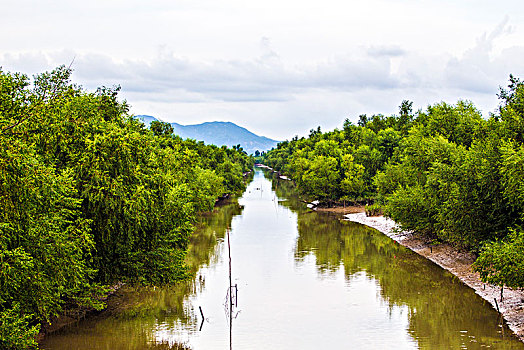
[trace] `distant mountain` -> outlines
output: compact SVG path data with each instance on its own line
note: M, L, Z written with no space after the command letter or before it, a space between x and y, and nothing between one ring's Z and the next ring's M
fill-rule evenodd
M183 138L189 138L203 141L207 144L213 144L219 146L225 145L230 147L234 145L240 144L243 149L249 154L254 154L257 149L261 152L269 150L277 145L278 141L270 139L266 137L257 135L244 128L237 125L231 122L205 122L205 123L193 125L181 125L177 123L171 123L175 133ZM152 120L158 120L151 116L143 115L135 116L143 121L148 127Z
M146 127L150 127L149 126L152 121L159 121L155 117L147 115L137 115L136 117L144 123Z

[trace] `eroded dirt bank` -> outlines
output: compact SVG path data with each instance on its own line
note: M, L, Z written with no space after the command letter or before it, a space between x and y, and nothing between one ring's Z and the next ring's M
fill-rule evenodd
M364 210L364 206L349 206L349 205L344 207L340 206L328 208L320 207L315 208L316 211L321 212L329 212L339 214L363 213L365 209Z
M343 216L348 220L366 225L375 228L401 244L409 248L419 254L429 259L455 275L468 286L474 289L476 293L493 305L494 309L498 308L512 331L518 336L521 341L524 341L524 291L504 288L503 301L500 300L501 293L500 287L494 286L481 282L479 274L472 271L473 255L457 249L448 244L433 245L429 242L419 238L414 237L408 232L399 231L398 227L394 221L383 216L373 217L366 217L365 213L351 213Z

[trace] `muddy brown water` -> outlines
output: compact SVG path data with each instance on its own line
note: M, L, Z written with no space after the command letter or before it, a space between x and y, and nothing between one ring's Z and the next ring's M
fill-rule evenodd
M242 197L216 209L215 213L202 218L189 250L188 263L195 276L194 280L163 288L123 288L113 300L111 310L79 322L45 338L40 346L44 349L347 349L524 349L524 344L514 337L491 306L451 274L402 246L375 230L362 225L341 220L331 214L311 212L298 199L289 182L270 179L270 174L257 170L253 180ZM237 286L229 293L228 231L230 236L232 284Z

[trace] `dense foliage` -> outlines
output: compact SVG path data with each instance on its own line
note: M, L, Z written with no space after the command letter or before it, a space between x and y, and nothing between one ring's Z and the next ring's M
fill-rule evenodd
M346 119L342 130L336 130L322 134L320 127L316 130L312 129L308 138L302 137L279 143L276 148L265 154L263 161L268 165L290 176L296 183L301 191L307 195L328 202L338 201L343 199L354 200L374 198L376 190L373 180L378 171L383 169L390 159L395 156L401 141L406 134L413 122L411 107L412 103L408 101L403 101L400 116L385 117L381 115L375 115L369 118L365 115L361 115L357 126Z
M501 103L498 111L485 120L471 102L461 101L454 105L439 103L413 114L410 101L403 101L398 116L360 116L358 126L346 121L342 130L323 133L319 129L311 131L309 137L283 142L265 155L264 162L292 178L305 195L330 203L346 199L373 201L383 207L384 211L404 228L433 240L450 242L480 254L475 266L484 281L515 287L524 287L523 254L522 250L523 232L521 227L524 216L524 83L511 75L507 89L501 88L499 96Z
M193 140L184 140L174 135L168 124L156 122L148 131L140 121L128 115L128 105L118 100L118 88L101 88L94 92L87 92L70 82L71 69L61 68L36 76L33 82L25 75L0 71L0 214L0 348L22 348L34 346L38 325L70 307L85 306L101 308L100 295L104 294L108 285L116 281L125 281L152 284L170 283L185 278L187 273L184 261L189 237L192 232L196 213L212 209L216 199L228 193L238 193L244 189L243 174L252 167L253 160L239 148L208 146Z

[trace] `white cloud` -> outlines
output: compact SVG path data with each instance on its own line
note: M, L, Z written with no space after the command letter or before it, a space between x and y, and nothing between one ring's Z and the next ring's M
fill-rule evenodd
M370 57L379 57L383 56L390 57L395 57L402 56L406 54L406 51L399 46L395 45L391 45L387 46L372 46L368 48L367 52Z
M520 25L524 22L524 8L521 2L510 0L495 3L487 0L383 0L357 1L269 0L262 2L194 0L141 2L136 0L95 1L80 3L58 0L47 3L23 0L9 3L7 17L0 24L0 65L5 69L34 74L74 61L74 80L89 89L117 84L122 86L122 95L132 106L136 114L153 114L166 120L188 123L220 119L233 121L268 136L281 139L308 133L309 129L319 125L325 130L341 125L345 117L357 118L358 114L395 113L403 99L412 99L419 108L444 100L453 103L460 98L470 99L486 112L495 109L498 86L504 85L510 73L524 77L524 33Z

